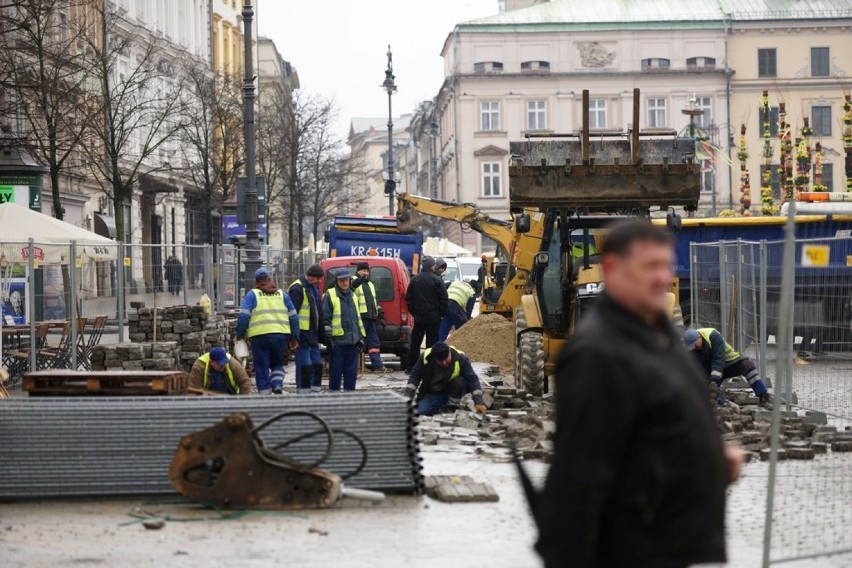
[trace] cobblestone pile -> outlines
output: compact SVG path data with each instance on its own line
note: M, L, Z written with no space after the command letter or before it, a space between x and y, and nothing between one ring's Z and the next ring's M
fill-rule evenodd
M509 387L483 388L486 406L489 410L485 416L474 413L472 401L466 401L468 407L452 413L420 417L419 424L421 443L426 446L442 446L448 449L466 449L497 461L509 461L511 457L507 443L514 443L525 459L548 460L553 450L552 436L555 432L555 406L551 395L536 397L524 391Z
M229 322L221 315L209 315L201 306L175 306L156 310L156 342L176 342L179 347L179 353L176 367L187 372L197 358L214 346L229 348L230 344ZM153 308L145 307L144 303L133 302L127 312L129 339L135 343L146 343L154 340L155 318Z
M178 368L181 352L180 346L174 341L154 343L123 343L108 345L99 345L94 348L91 357L92 366L94 371L149 370L174 370Z

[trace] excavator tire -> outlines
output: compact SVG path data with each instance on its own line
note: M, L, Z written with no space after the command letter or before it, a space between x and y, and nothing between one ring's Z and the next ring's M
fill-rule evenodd
M544 371L545 355L543 348L543 338L541 332L528 332L521 335L520 342L516 341L515 358L515 383L517 388L525 388L531 395L540 396L544 393L546 376ZM515 318L515 325L516 339L521 331L527 328L526 321L523 308L519 307L516 311Z

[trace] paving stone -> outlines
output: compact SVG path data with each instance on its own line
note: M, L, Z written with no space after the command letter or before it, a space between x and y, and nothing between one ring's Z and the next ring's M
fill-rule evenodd
M836 441L831 444L831 448L832 452L852 452L852 441Z
M786 454L787 458L793 460L807 460L814 459L815 455L815 451L810 448L801 448L797 447L795 448L786 448Z

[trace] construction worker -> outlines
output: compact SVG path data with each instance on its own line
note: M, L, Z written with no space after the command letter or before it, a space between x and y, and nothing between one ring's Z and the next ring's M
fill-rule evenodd
M448 309L448 299L447 290L440 276L436 271L436 260L428 255L422 258L420 273L411 280L406 291L406 304L414 319L407 361L405 365L406 372L410 372L419 360L421 344L425 337L427 349L437 342L441 322Z
M296 350L296 379L297 393L320 392L323 368L321 358L320 345L324 340L324 329L322 325L322 312L318 285L324 275L324 269L318 264L314 264L309 267L304 275L292 283L288 289L288 293L293 304L297 310L299 318L299 345Z
M284 367L288 347L294 350L298 345L297 336L290 333L299 330L299 318L289 296L277 287L266 268L259 268L255 274L255 288L246 294L242 302L237 322L236 335L237 339L248 338L250 341L257 388L259 394L282 394L285 374Z
M366 346L370 360L370 370L375 373L383 373L387 371L381 356L381 343L378 335L377 324L381 318L382 310L378 303L375 285L370 280L371 273L369 264L365 262L359 262L356 267L356 276L351 285L356 295L363 324L366 334Z
M416 395L418 415L432 415L445 411L451 411L458 408L462 397L467 393L471 393L477 413L484 414L486 410L480 380L474 371L469 359L464 353L442 342L437 342L432 347L425 350L416 363L405 388L405 393L413 399Z
M330 351L329 374L329 391L338 393L341 389L341 378L343 383L343 390L355 391L359 356L364 347L366 335L355 294L351 291L351 278L347 268L339 268L334 271L335 284L328 289L323 296L322 311L326 343Z
M232 357L222 347L214 347L207 353L200 356L192 366L189 376L189 388L200 389L232 395L245 395L251 393L251 381L245 369L236 357Z
M476 293L473 287L468 283L462 280L454 280L449 286L447 290L448 296L448 309L440 325L438 341L444 341L447 337L453 328L458 329L469 320L476 300Z
M720 386L725 379L741 376L745 378L757 397L761 406L771 407L771 399L766 386L753 360L742 355L726 342L720 332L712 328L702 328L697 330L689 329L685 331L683 337L685 347L696 355L703 368L709 375L709 379L717 388L716 402L720 405L725 405L725 398Z

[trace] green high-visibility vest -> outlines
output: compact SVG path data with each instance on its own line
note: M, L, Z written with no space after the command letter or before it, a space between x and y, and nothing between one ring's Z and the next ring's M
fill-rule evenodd
M203 388L207 390L210 380L209 376L210 356L208 352L199 357L199 360L205 363L205 368L203 378ZM240 390L234 378L233 372L230 366L231 354L227 354L229 364L226 367L226 374L228 378L228 383L230 384L232 392L239 394Z
M741 354L734 349L731 345L726 342L725 355L725 362L727 363L735 361L741 358ZM698 333L702 338L708 349L712 348L710 337L712 332L717 331L713 328L702 328L697 330Z
M449 382L460 376L461 372L460 361L456 359L452 373ZM427 363L428 356L431 354L432 348L427 348L423 353L423 365L424 367ZM458 354L464 354L463 352L451 347L451 352L454 352Z
M301 285L303 289L303 296L301 306L298 307L299 327L302 331L310 331L311 317L310 302L308 296L308 292L305 288L304 284L299 280L295 280L289 287L288 290L290 290L297 285Z
M257 288L253 290L257 302L256 306L252 312L246 337L251 338L258 335L273 334L290 334L289 314L283 296L284 292L280 289L272 294L266 293Z
M331 326L332 330L332 337L338 337L343 336L344 332L342 324L341 301L336 288L333 287L328 289L326 293L329 297L332 305ZM362 336L366 337L366 333L361 318L357 318L357 323Z
M457 303L461 307L463 311L467 311L467 305L471 297L475 295L473 288L466 282L458 280L451 283L447 291L449 299Z

